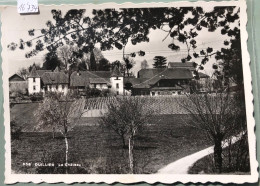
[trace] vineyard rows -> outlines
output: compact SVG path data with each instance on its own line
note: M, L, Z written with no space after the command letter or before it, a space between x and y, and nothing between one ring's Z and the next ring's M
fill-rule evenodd
M131 98L144 99L145 109L146 109L150 110L159 114L177 114L186 113L180 105L180 101L186 97L182 96L160 96L156 97L146 96L137 96L133 97L129 97L131 100ZM88 110L105 110L107 109L109 104L116 102L117 98L115 97L100 97L96 98L92 98L86 99L85 104L85 109Z

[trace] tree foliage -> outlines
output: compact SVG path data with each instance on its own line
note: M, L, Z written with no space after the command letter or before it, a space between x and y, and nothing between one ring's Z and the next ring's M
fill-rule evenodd
M53 134L56 132L60 132L63 136L65 140L65 145L66 149L65 154L65 163L68 163L68 155L69 151L68 136L69 131L71 131L77 123L79 119L83 113L84 104L84 100L79 100L72 102L71 99L70 94L64 95L61 93L50 93L46 95L45 96L43 102L40 104L38 108L35 112L35 118L37 118L37 125L34 130L46 130L51 129L53 130Z
M144 99L142 99L131 97L126 97L122 98L117 98L116 102L110 104L108 109L108 113L106 113L104 117L101 118L101 125L105 127L106 128L112 129L115 133L119 135L122 140L123 144L123 147L126 147L126 140L128 141L129 155L129 169L130 167L129 173L134 173L134 158L133 154L134 146L134 138L140 130L141 127L145 124L146 124L151 114L145 109L144 104Z
M49 70L53 70L57 67L59 67L64 66L61 61L58 57L56 52L49 52L45 55L44 62L42 68L42 69Z
M208 12L204 11L202 7L171 7L149 8L138 8L108 9L92 9L92 16L86 16L84 9L71 9L63 15L60 10L52 10L53 21L47 21L45 28L40 29L40 34L35 28L28 31L29 36L33 38L25 42L22 38L19 43L11 43L7 46L12 50L16 48L24 49L26 47L31 47L32 49L25 57L31 57L46 49L50 51L54 51L65 44L70 45L77 45L79 50L72 55L76 58L82 58L83 55L92 52L97 44L102 51L115 49L123 50L123 60L125 57L124 52L126 44L130 43L133 45L143 42L149 42L149 34L151 30L159 29L167 33L164 40L169 37L175 42L168 43L168 47L174 51L180 50L180 44L185 44L187 51L187 56L181 60L185 63L196 59L200 59L200 63L196 64L197 69L203 70L204 66L213 55L218 60L223 60L219 67L214 64L214 69L218 68L217 74L221 76L235 76L231 79L242 79L241 71L237 72L236 66L240 66L241 61L241 55L236 55L236 60L230 61L226 54L230 57L240 52L239 8L232 6L215 6L213 10ZM197 46L197 37L202 30L210 32L214 32L220 30L222 34L227 36L227 40L223 43L228 47L217 51L212 47L198 51ZM138 51L130 54L131 58L137 55L144 56L146 51ZM197 70L194 75L198 76Z
M163 56L155 56L153 60L154 60L154 62L153 67L156 68L166 68L166 63L167 59Z
M109 71L110 69L110 65L109 61L105 58L103 58L99 61L97 70L100 71Z
M184 100L179 104L188 112L192 119L192 123L188 124L196 128L205 134L206 138L214 143L214 159L215 167L218 173L222 173L222 141L231 136L233 136L245 131L246 129L245 111L243 98L242 98L236 94L232 94L226 90L223 86L218 93L214 94L204 93L206 94L193 94L187 95L188 100ZM208 88L207 92L210 92L212 89L210 82L207 87Z
M17 74L24 78L26 80L30 73L29 71L29 67L28 69L23 67L24 68L20 68L17 72Z
M95 57L93 50L90 55L90 66L89 70L94 71L98 70L97 69L97 65Z
M149 68L149 66L147 60L143 60L141 63L141 69L145 69Z

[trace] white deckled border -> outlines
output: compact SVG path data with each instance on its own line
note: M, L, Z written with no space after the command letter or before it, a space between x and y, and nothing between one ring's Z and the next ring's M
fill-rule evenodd
M119 4L113 3L107 3L95 5L91 4L84 5L87 8L112 8L163 7L168 7L172 6L177 7L198 6L210 4L210 6L240 6L240 26L241 34L242 56L243 63L244 85L246 101L246 109L248 130L249 146L250 157L251 175L188 175L180 174L176 175L166 174L154 174L146 175L136 174L132 175L128 174L120 175L110 174L106 175L102 174L90 174L86 175L80 174L70 174L66 175L56 174L53 175L49 174L12 174L11 169L10 122L9 94L8 73L8 61L6 61L6 44L3 37L3 29L4 25L2 25L2 57L3 61L2 65L3 75L4 108L5 139L6 140L5 149L5 183L11 184L18 182L30 182L39 183L43 182L52 183L62 182L67 183L92 182L99 183L104 182L110 184L116 182L127 183L146 182L151 184L156 182L167 183L181 182L186 183L190 182L197 183L215 182L226 183L244 183L248 182L250 183L258 181L258 171L257 173L258 164L256 157L256 139L254 130L255 122L253 115L253 106L252 81L250 69L250 60L247 48L247 43L248 35L246 30L247 18L246 8L247 8L245 0L241 0L237 1L228 1L214 2L216 1L206 2L201 1L195 2L183 2L161 3L138 3L140 4L128 3ZM62 5L63 6L73 6L73 8L84 8L83 5ZM57 8L61 6L59 5L40 5L43 6L51 6ZM6 6L2 6L1 9L3 12Z

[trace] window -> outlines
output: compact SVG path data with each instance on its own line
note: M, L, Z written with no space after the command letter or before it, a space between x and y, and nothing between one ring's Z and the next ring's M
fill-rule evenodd
M65 85L62 85L62 89L65 89Z
M33 78L33 82L35 82L35 78Z
M56 85L56 89L58 90L58 85Z
M116 94L119 95L119 91L117 91Z
M116 88L119 89L119 83L116 83Z
M33 86L33 90L36 90L36 86Z

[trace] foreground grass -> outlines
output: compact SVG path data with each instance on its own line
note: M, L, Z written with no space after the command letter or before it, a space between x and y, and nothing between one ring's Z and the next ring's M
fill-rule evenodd
M224 174L248 174L250 173L250 169L249 152L247 140L240 140L234 144L229 147L227 147L223 150L222 155L223 159L222 172ZM215 169L214 162L214 158L213 154L210 154L194 163L194 165L189 169L188 173L191 174L217 174L217 170Z
M155 173L161 168L170 163L180 158L203 149L210 145L208 141L204 140L204 136L200 131L185 125L191 119L186 115L158 115L151 119L148 125L146 125L135 139L135 147L134 151L135 165L135 173L140 173L144 174ZM77 126L69 134L69 162L74 163L81 164L81 167L76 167L70 168L69 173L94 173L113 174L128 173L128 150L122 148L121 140L114 132L103 129L100 126L94 125L98 123L98 118L91 118L87 125L83 125L84 122ZM48 132L23 132L18 140L12 140L12 169L18 173L64 173L64 168L55 166L56 167L35 167L34 163L42 162L49 163L64 163L65 148L64 140L60 135L56 139L52 139L52 133ZM32 163L32 166L24 166L23 163Z

